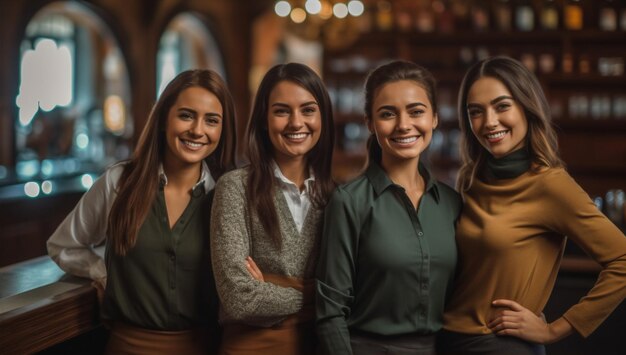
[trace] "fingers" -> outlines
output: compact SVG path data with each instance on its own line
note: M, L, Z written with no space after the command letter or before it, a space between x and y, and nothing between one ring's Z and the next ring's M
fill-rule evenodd
M492 303L493 306L500 307L507 307L515 311L521 311L526 309L516 302L511 300L501 299L497 299L499 300L494 300Z
M492 330L500 326L515 328L518 328L518 326L513 324L517 324L520 323L523 319L522 317L516 316L502 316L496 318L490 322L487 326Z
M249 255L246 259L246 268L253 278L260 281L264 281L264 278L262 273L254 261Z

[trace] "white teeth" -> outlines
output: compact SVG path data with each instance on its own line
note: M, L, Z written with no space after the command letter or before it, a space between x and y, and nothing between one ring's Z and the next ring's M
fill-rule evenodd
M509 131L500 131L500 132L489 134L488 134L485 136L489 139L496 139L504 137L504 135Z
M183 144L184 144L190 147L194 148L198 148L202 146L203 145L202 143L198 143L182 140L181 140Z
M302 139L306 137L307 135L307 133L295 133L291 134L285 134L285 136L289 139Z
M416 136L411 136L413 137L399 138L394 138L392 139L393 141L398 143L405 144L413 142L417 140L419 138Z

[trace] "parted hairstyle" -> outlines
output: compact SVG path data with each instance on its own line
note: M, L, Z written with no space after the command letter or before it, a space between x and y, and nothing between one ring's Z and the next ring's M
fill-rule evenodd
M185 71L177 75L166 87L153 107L131 158L125 166L118 183L117 196L112 206L107 223L107 230L109 242L117 255L124 255L135 245L138 232L145 219L154 200L159 186L159 166L163 161L166 149L165 128L169 112L183 90L193 87L201 87L214 94L222 105L222 129L220 139L215 151L205 159L212 176L216 180L224 173L234 168L236 134L235 129L235 111L232 98L223 79L214 71L206 69L199 69Z
M528 130L526 138L526 146L530 154L532 171L539 171L546 168L562 167L563 163L559 157L557 136L551 125L551 117L548 103L544 93L535 75L517 60L503 56L497 56L480 61L469 68L463 80L459 91L458 102L458 109L459 125L462 133L460 145L462 162L458 177L457 188L461 193L468 190L479 172L483 169L488 151L479 143L470 126L470 120L467 108L467 98L469 90L476 81L484 77L493 78L503 83L511 93L512 97L522 108L528 124Z
M437 104L436 81L432 73L425 68L413 62L400 60L396 60L378 67L368 74L365 84L365 117L369 123L373 118L373 104L375 97L380 89L385 85L389 83L405 80L412 81L424 89L430 102L433 112L433 116L437 116ZM368 160L380 163L382 156L381 148L373 132L368 139L367 143L368 153Z
M276 207L273 201L275 181L272 165L274 157L274 149L269 136L268 127L269 98L272 91L277 84L284 81L295 83L310 92L315 99L319 107L322 122L319 142L307 153L306 160L315 177L311 194L311 201L314 206L321 208L325 206L334 187L331 172L332 155L334 144L334 128L332 106L328 93L320 77L311 69L305 65L297 63L278 64L267 72L261 82L256 95L250 119L247 126L246 134L247 148L246 155L250 162L246 193L249 205L256 210L257 214L264 229L277 244L281 245L281 237Z

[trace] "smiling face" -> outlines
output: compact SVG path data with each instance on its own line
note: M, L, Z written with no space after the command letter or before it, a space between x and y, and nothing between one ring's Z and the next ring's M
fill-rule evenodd
M373 99L371 115L368 124L370 131L375 134L382 151L382 162L383 166L388 162L395 160L419 159L420 154L426 149L431 140L433 129L437 127L438 120L425 89L413 81L407 80L403 80L388 83L378 89Z
M313 95L303 87L290 81L280 81L272 90L269 97L267 117L267 125L269 137L273 147L274 158L278 163L294 159L304 159L319 140L322 127L322 120L319 106Z
M214 152L219 143L222 129L222 120L223 108L218 98L211 92L201 87L191 87L182 91L169 111L165 127L165 134L167 146L164 159L169 163L188 164L197 164Z
M524 147L528 130L528 122L521 106L513 98L509 90L500 80L490 77L482 77L472 84L467 95L467 111L472 132L482 146L496 158L500 158L520 148Z

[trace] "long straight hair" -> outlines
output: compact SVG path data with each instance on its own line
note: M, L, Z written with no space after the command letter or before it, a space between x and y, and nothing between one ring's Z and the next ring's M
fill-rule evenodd
M108 238L115 253L124 256L136 243L138 232L148 214L159 187L158 169L163 160L166 148L165 128L169 112L181 92L190 87L201 87L214 94L222 105L222 130L219 142L214 152L205 159L212 176L216 180L224 173L234 167L235 149L235 113L233 101L224 81L218 74L210 70L189 70L181 73L168 84L153 107L133 154L125 166L118 183L117 196L111 208L107 226Z
M479 143L470 126L467 105L467 98L469 90L476 81L484 77L490 77L498 80L504 84L511 93L513 98L523 109L528 125L528 132L525 138L531 159L533 171L537 172L546 168L562 167L563 163L559 157L557 136L551 124L550 110L544 93L536 77L523 64L516 60L505 56L498 56L483 60L473 65L466 74L462 82L458 99L458 111L459 123L462 134L460 143L462 162L458 177L457 188L460 192L468 191L478 173L482 170L488 153L483 146Z
M365 117L368 124L373 118L373 107L374 99L380 89L385 85L389 83L405 80L413 82L424 89L432 107L434 118L437 114L436 81L432 73L425 68L415 63L407 61L398 60L380 66L375 69L368 75L365 85ZM372 161L380 163L382 158L382 150L373 132L368 139L367 143L368 153L368 161Z
M249 205L256 209L257 214L266 233L280 246L281 240L278 218L274 201L274 175L271 163L274 157L274 148L271 142L267 128L268 123L269 98L273 89L279 82L286 81L292 82L302 87L312 94L320 109L322 123L319 141L306 155L306 159L308 166L313 172L315 176L311 196L312 204L318 208L324 208L334 187L331 172L332 154L334 146L334 126L331 102L327 91L321 79L315 72L305 65L297 63L275 65L265 75L261 82L256 95L250 119L247 126L246 137L248 143L246 154L250 162L246 193Z

